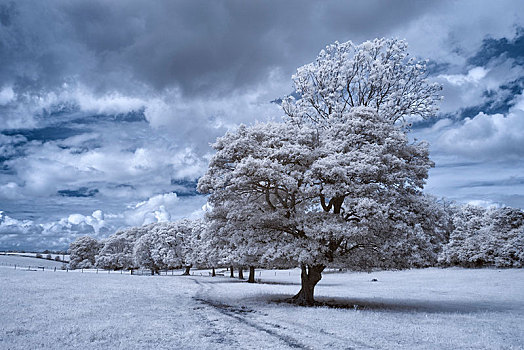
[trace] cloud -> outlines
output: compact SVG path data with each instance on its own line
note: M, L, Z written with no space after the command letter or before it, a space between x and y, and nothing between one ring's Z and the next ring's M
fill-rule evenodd
M0 69L0 77L15 84L18 92L53 88L76 79L100 92L115 89L124 90L131 95L145 86L156 91L173 88L180 88L184 96L198 95L203 96L229 94L231 90L240 91L258 81L262 81L274 67L283 67L288 75L308 55L311 60L318 50L331 41L353 39L359 41L382 34L440 6L429 2L399 1L393 4L376 1L348 5L336 2L319 3L311 1L256 1L247 3L239 1L215 1L211 3L197 0L189 3L180 1L145 3L141 1L125 1L54 2L45 5L22 2L16 2L2 6L5 17L1 38L6 48L0 57L5 64Z
M97 209L90 214L73 213L55 220L22 220L16 219L0 211L0 249L40 249L44 248L53 249L64 249L79 236L88 235L100 240L124 227L139 226L156 222L174 221L183 217L198 217L202 215L201 211L194 208L201 208L206 199L200 198L196 199L190 198L180 200L175 193L163 193L151 197L146 200L114 212L105 212Z
M136 204L135 206L124 212L124 222L130 226L139 226L156 222L166 222L171 220L171 215L177 212L179 199L175 193L168 193L166 194L160 194L152 197L147 200Z
M441 120L416 131L416 137L429 139L437 166L431 173L427 189L456 198L502 201L524 205L520 184L508 185L521 171L518 131L522 108L514 96L522 93L524 73L519 51L523 33L515 29L523 26L524 3L520 1L495 2L491 1L386 2L377 0L352 2L278 1L154 1L96 1L39 3L21 1L0 3L0 116L0 210L6 211L19 229L16 237L1 239L37 247L43 236L50 245L65 246L77 235L87 233L103 237L119 227L200 214L206 198L195 193L194 182L205 170L212 151L208 144L238 124L277 119L283 114L272 101L293 91L290 77L299 66L314 60L320 49L336 40L359 42L381 36L407 38L412 56L431 59L436 68L431 78L445 84Z
M474 84L478 83L481 79L485 77L488 72L484 67L476 67L469 70L469 72L465 75L461 74L449 75L444 74L439 76L444 79L448 82L453 85L457 85L461 86L465 84Z
M12 87L8 86L4 86L0 91L0 105L4 105L10 102L14 99L15 95L14 91L13 91Z
M524 155L524 122L523 95L517 96L517 105L506 115L499 114L489 115L481 112L473 118L467 118L456 127L445 131L438 140L438 144L441 149L449 153L459 154L470 159L479 160L499 160L503 159L508 160L520 160Z

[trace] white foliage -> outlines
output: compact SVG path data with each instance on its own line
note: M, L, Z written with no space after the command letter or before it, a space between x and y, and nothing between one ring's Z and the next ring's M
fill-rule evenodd
M263 265L307 264L352 266L356 268L400 266L410 265L409 258L394 260L404 246L405 257L414 249L407 244L416 237L424 241L419 250L425 249L431 244L426 239L432 228L416 224L418 219L406 213L425 205L420 193L431 164L426 144L410 144L402 130L370 109L354 109L320 129L308 124L278 123L257 124L252 127L241 126L236 132L231 132L218 139L214 146L217 152L212 159L207 174L199 180L199 191L212 194L209 199L212 209L209 213L212 247L215 256L234 260L246 256L253 256Z
M522 210L508 207L487 209L479 206L467 205L458 210L453 217L454 229L450 237L449 242L444 248L440 258L441 263L452 265L459 265L469 267L491 266L504 267L524 267L524 214Z
M372 108L382 117L393 122L411 116L431 117L436 111L436 102L441 99L439 92L442 87L438 84L430 84L426 79L426 62L410 58L407 52L407 43L403 40L381 38L355 45L351 41L329 45L320 52L316 60L299 68L293 78L298 100L291 97L284 100L283 107L287 115L297 121L308 120L317 123L329 122L331 119L340 117L354 107L363 106Z
M69 251L70 255L70 261L69 266L71 269L82 268L88 268L92 267L95 263L95 258L98 253L100 248L100 244L97 240L92 238L88 236L83 236L78 238L73 242L70 245Z

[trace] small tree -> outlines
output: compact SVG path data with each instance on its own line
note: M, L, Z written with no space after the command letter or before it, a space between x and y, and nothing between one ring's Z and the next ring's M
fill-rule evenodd
M88 268L94 266L95 262L96 255L98 254L100 247L100 243L95 239L88 236L78 237L74 242L73 241L70 245L69 251L70 255L70 261L69 266L71 269L80 268Z

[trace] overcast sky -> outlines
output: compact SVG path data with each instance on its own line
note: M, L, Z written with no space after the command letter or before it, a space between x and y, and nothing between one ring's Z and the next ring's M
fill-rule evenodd
M524 1L511 1L127 1L16 1L0 1L0 249L60 249L84 233L102 239L121 227L200 215L207 198L196 193L196 181L205 171L211 153L210 142L238 124L280 118L283 113L273 101L292 92L291 74L300 66L314 60L320 49L336 40L359 43L379 37L406 38L411 56L430 60L430 78L444 85L440 113L428 121L415 125L411 137L430 141L435 168L431 170L426 192L462 203L507 205L524 208Z

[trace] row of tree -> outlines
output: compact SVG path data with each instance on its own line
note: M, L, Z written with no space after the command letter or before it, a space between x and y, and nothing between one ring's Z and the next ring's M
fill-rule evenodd
M184 274L188 275L192 266L206 268L225 267L231 268L231 277L235 268L239 268L239 277L243 278L242 271L247 266L250 270L248 282L254 282L254 267L281 268L299 266L297 256L271 253L277 257L270 260L264 244L247 246L239 240L238 232L230 235L230 240L216 233L216 227L211 220L198 219L194 220L184 219L176 222L153 224L121 230L102 241L86 236L80 237L70 245L70 268L135 269L139 268L150 269L153 274L165 269L185 268ZM394 255L377 263L368 261L381 255L373 250L362 249L351 265L345 264L329 264L328 267L341 267L361 270L373 267L389 268L443 266L481 267L485 266L508 267L524 267L524 211L511 207L487 208L470 205L459 207L444 201L439 201L430 196L423 196L427 211L418 213L416 233L400 246L390 248ZM429 229L433 234L425 234Z
M90 268L94 267L117 270L124 269L145 268L157 273L161 270L185 267L185 274L189 274L189 268L193 266L212 268L220 266L247 267L276 267L280 268L297 266L297 259L280 259L268 262L263 251L257 246L240 249L242 244L232 240L219 243L216 235L209 231L211 227L202 219L191 220L185 219L175 222L153 224L121 230L100 242L88 236L80 237L70 245L70 268ZM446 266L481 267L485 266L506 267L524 267L524 211L511 207L490 208L468 205L462 207L452 206L448 203L425 195L430 211L421 215L425 219L421 230L427 230L431 226L439 233L438 240L423 241L420 235L417 242L411 242L412 249L419 250L421 254L414 254L403 264L417 267ZM356 264L352 269L362 269L365 265Z
M524 211L510 207L496 208L484 208L476 206L467 205L456 212L453 218L453 228L448 243L444 246L439 258L440 263L446 265L457 265L467 267L493 266L500 267L524 267Z

